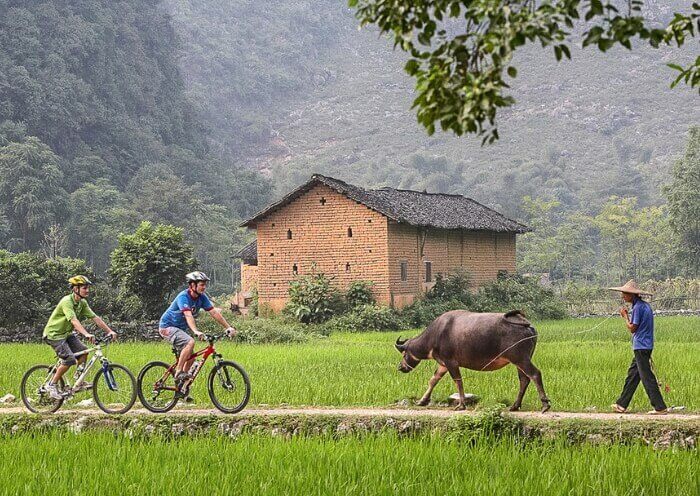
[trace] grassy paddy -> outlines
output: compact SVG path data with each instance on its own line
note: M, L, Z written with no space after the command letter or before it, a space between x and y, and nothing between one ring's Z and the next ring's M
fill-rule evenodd
M300 345L238 345L223 342L217 347L224 357L238 361L249 371L253 389L250 405L387 406L407 398L420 397L434 369L434 362L424 362L411 374L401 374L395 369L400 358L392 345L399 333L342 334ZM533 362L543 371L545 387L556 411L607 411L620 392L632 354L628 334L619 318L536 322L535 326L540 334ZM685 405L690 412L700 411L700 317L657 317L655 359L658 376L671 387L665 394L668 404ZM19 385L23 372L35 363L48 363L54 360L51 348L40 344L2 344L0 348L0 395L10 392L18 396ZM514 367L509 366L499 371L486 373L463 370L465 389L482 397L482 405L513 402L517 391L517 375ZM135 374L149 360L172 360L170 349L166 343L120 343L107 349L109 359L129 366ZM454 384L446 377L435 390L433 400L443 400L454 391ZM201 376L193 391L197 406L210 407ZM524 410L535 410L540 408L535 389L531 385L523 405ZM632 410L645 411L650 407L641 386L631 406ZM403 337L415 336L419 331L401 332Z
M83 494L267 494L410 494L607 495L671 495L676 496L697 495L700 490L698 451L655 451L642 445L587 446L571 447L560 441L542 442L525 445L512 438L481 438L470 444L430 436L402 439L390 433L369 436L335 439L322 437L282 439L263 435L244 435L234 440L222 437L166 439L162 438L136 439L105 433L88 435L56 434L40 436L21 435L0 439L4 461L0 466L0 494L44 494L60 492L79 492Z

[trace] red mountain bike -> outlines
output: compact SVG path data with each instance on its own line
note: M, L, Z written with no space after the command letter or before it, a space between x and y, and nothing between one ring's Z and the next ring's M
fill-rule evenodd
M192 354L193 363L189 372L193 376L178 389L174 378L178 356L177 351L172 349L176 356L175 363L169 365L160 361L156 361L146 364L140 372L137 379L137 391L141 402L148 410L158 413L166 412L172 409L180 399L186 397L193 382L198 376L208 358L213 355L215 364L208 377L207 383L209 396L216 407L224 413L238 413L248 404L251 390L249 378L243 367L232 361L223 360L223 356L215 351L214 343L223 338L225 334L221 335L206 335L207 347Z

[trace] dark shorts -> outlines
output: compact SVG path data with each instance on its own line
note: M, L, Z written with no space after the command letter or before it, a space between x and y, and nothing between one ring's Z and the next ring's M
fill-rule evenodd
M78 338L75 334L71 334L67 338L59 340L51 340L45 337L45 340L54 350L63 365L71 366L76 364L77 360L74 354L84 351L88 349Z
M193 341L193 338L184 330L180 329L176 327L160 328L158 333L165 339L170 342L177 352L179 354L186 345Z

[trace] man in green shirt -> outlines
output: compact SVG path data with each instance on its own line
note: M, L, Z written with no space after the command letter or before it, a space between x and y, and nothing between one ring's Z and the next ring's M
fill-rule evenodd
M91 319L113 339L116 339L116 333L99 317L90 308L87 301L91 284L90 280L86 276L78 275L69 279L71 294L62 298L52 313L43 331L43 338L55 351L61 362L47 388L50 396L55 399L61 399L61 392L56 388L61 378L72 365L85 363L88 354L83 353L76 358L75 354L85 351L87 347L78 339L74 331L84 336L93 343L95 337L87 331L80 322L81 319ZM89 389L93 385L85 381L80 389Z

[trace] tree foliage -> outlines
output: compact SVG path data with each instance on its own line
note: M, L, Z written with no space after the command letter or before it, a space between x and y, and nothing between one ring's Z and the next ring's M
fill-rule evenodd
M414 102L419 122L432 134L438 124L444 130L449 130L458 135L472 133L483 137L484 143L498 140L496 117L498 110L514 104L514 98L504 92L510 87L505 78L515 79L518 72L512 61L515 51L529 43L538 43L543 47L551 47L557 60L571 57L572 34L576 25L583 25L583 48L592 45L604 52L616 45L631 49L633 38L638 37L656 48L662 45L681 46L700 29L700 4L693 3L693 13L676 13L666 27L656 27L644 17L642 0L630 0L623 6L601 0L557 0L538 2L534 0L505 1L497 0L476 1L458 0L348 0L362 24L376 24L382 33L391 35L395 46L411 55L404 70L416 80L417 97ZM700 86L700 57L689 67L670 65L680 73L673 84L683 81L693 86Z
M16 250L42 250L46 235L66 234L66 253L86 258L99 273L104 271L118 235L132 230L142 220L188 227L187 240L197 241L204 231L209 235L219 229L233 233L239 218L256 211L269 200L270 182L254 172L232 164L209 146L211 131L186 93L179 62L179 43L171 19L159 1L129 0L114 3L83 0L73 2L0 0L0 247ZM198 245L202 259L215 265L202 267L205 271L214 268L222 288L231 291L231 270L221 270L222 250L234 251L246 241L237 233L205 246ZM192 223L193 211L199 220Z
M147 317L156 317L161 314L168 304L168 298L183 282L185 273L194 269L196 264L191 246L185 242L182 229L166 225L154 225L149 222L143 222L133 234L120 234L116 249L112 252L109 273L114 285L119 288L120 298L123 302L132 304Z
M128 229L135 227L133 213L127 208L128 203L124 196L118 189L103 178L92 182L87 182L70 194L69 199L69 222L70 240L73 253L85 258L96 271L102 273L107 269L110 252L116 247L118 235Z
M673 165L672 180L665 190L667 196L670 217L669 221L677 240L676 249L679 262L687 268L687 273L696 278L700 273L700 127L695 126L689 132L688 141L684 156Z
M19 249L26 249L35 247L39 244L43 230L59 219L65 205L65 193L60 184L63 176L58 165L59 159L46 144L33 137L28 137L24 141L10 143L0 148L0 206L4 208L4 214L19 237Z
M84 274L91 278L95 277L82 260L70 258L47 259L33 253L25 252L15 254L0 249L0 279L16 287L21 288L21 297L8 298L0 315L0 326L9 326L33 324L42 324L49 317L50 313L61 298L69 293L68 282L69 277L78 274Z
M675 263L673 256L674 237L670 229L668 209L664 206L640 207L635 197L622 198L613 196L593 215L578 211L566 213L562 212L558 203L541 199L526 199L526 209L529 213L529 224L535 229L521 238L518 245L519 268L525 272L548 273L553 280L587 280L602 284L630 278L642 279L663 279L684 272L684 267Z

